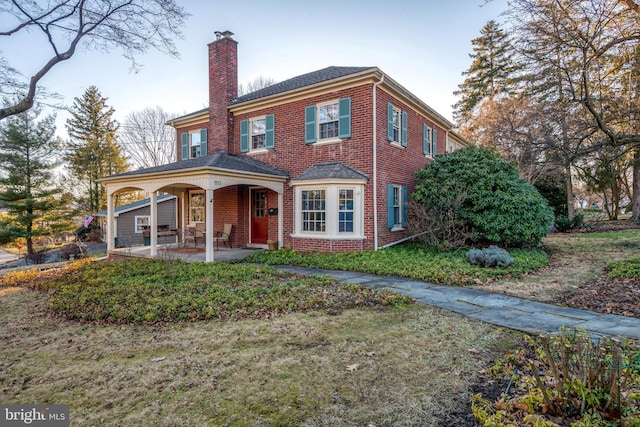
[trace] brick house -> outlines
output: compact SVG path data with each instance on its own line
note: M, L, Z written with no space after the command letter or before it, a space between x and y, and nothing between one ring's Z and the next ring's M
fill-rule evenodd
M213 261L213 235L226 224L233 224L233 241L238 246L265 247L268 240L278 241L278 245L301 251L341 252L377 249L409 237L406 229L406 203L415 183L414 173L438 154L463 146L467 143L451 129L454 125L376 67L331 67L292 78L249 94L238 96L237 43L230 32L217 33L217 39L209 44L209 107L168 121L176 130L179 161L174 163L105 177L101 180L108 194L107 236L113 226L113 195L119 192L141 189L149 193L153 202L159 193L171 193L178 197L177 226L183 228L200 223L205 232L206 260ZM156 236L151 232L151 254L155 254ZM151 230L158 222L151 208Z

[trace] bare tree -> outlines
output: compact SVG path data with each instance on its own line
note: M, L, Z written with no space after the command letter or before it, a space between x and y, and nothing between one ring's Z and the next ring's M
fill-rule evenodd
M117 48L122 49L122 54L132 61L132 67L136 67L135 57L153 48L177 57L178 53L173 42L174 37L182 37L180 29L188 15L174 0L41 0L24 1L19 0L5 0L0 3L0 35L8 38L23 32L39 32L52 51L49 58L44 58L41 68L28 78L22 78L21 72L10 65L4 57L0 57L0 93L9 94L14 91L17 96L16 101L5 107L0 109L0 120L30 109L35 101L39 81L57 64L71 58L79 47L108 51Z
M268 87L277 83L277 81L270 77L266 77L261 75L255 79L245 85L239 83L238 92L240 96L248 94L264 88Z
M164 111L160 106L154 108L146 108L140 111L133 112L127 115L120 129L120 141L123 145L124 150L133 166L137 168L144 168L166 164L177 160L176 151L175 130L165 122L178 115Z

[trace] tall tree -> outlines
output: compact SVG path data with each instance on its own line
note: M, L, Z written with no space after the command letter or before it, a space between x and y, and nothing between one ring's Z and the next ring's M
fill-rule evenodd
M517 72L519 67L514 60L514 50L507 35L495 20L489 20L480 31L480 36L472 40L473 52L469 56L473 60L468 70L461 74L466 78L459 86L459 90L453 93L462 98L454 105L454 115L459 123L465 128L473 127L473 116L476 109L486 100L493 100L499 95L511 93L515 89Z
M173 0L113 0L109 1L97 0L8 0L0 2L0 35L7 38L26 32L40 33L43 45L48 45L51 53L48 59L44 58L38 71L26 80L5 58L0 55L0 94L12 93L19 95L15 103L0 109L0 120L33 107L39 82L54 66L71 58L79 48L109 51L115 48L122 49L123 55L136 66L135 57L154 48L175 57L179 56L172 39L183 36L180 31L188 14ZM22 43L18 37L16 43Z
M168 120L178 115L166 112L160 106L153 108L146 108L142 110L133 112L127 115L120 129L119 136L124 151L133 167L143 168L161 165L177 161L175 137L175 129L165 124Z
M49 116L39 121L36 120L38 113L35 109L12 117L0 125L0 201L8 210L9 214L0 224L0 234L6 240L13 240L19 237L26 238L28 256L33 256L34 252L33 239L39 236L47 235L56 230L70 227L69 217L64 215L69 200L54 183L54 170L59 164L62 154L61 143L54 136L55 131L54 116Z
M65 157L70 171L85 191L85 195L80 197L80 201L88 212L93 213L106 208L106 194L97 180L102 177L126 171L128 166L117 139L118 123L113 119L114 109L106 104L107 98L103 97L95 86L91 86L85 92L81 98L75 97L73 106L70 111L71 115L66 124L67 130L71 138L70 145L70 150Z

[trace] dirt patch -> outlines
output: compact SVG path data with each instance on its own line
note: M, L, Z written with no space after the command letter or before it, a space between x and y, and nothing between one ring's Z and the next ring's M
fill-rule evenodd
M614 314L640 318L640 281L636 280L610 280L605 275L596 280L593 284L566 293L559 296L559 301L562 303L572 307L581 308L602 313Z

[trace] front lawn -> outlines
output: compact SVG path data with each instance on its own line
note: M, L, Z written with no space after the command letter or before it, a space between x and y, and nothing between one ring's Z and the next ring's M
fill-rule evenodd
M48 308L69 319L118 323L187 321L210 319L266 318L287 313L321 309L334 310L368 306L405 306L413 300L409 297L383 290L376 290L362 285L342 284L328 277L304 277L262 266L234 264L187 263L174 260L131 259L126 261L108 262L76 262L65 268L42 273L22 272L11 274L0 279L0 285L24 286L49 293Z
M465 258L466 251L461 250L444 252L428 249L418 244L408 244L375 251L352 252L335 254L309 253L300 253L286 249L275 251L265 251L254 254L244 259L244 262L278 265L295 265L316 268L364 272L385 275L394 275L446 285L466 285L505 277L518 276L548 265L550 260L544 251L536 249L513 249L508 251L515 261L511 267L485 268L470 265Z

